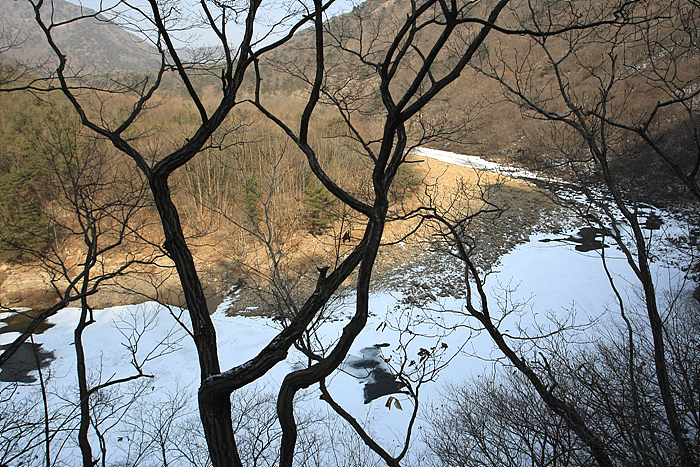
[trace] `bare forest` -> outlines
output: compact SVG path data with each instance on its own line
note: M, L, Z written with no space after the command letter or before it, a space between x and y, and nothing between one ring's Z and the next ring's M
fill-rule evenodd
M56 0L0 0L0 333L0 367L7 375L23 357L32 376L0 377L0 466L274 465L499 466L697 466L700 461L699 187L700 155L700 4L695 0L399 0L338 3L334 1L104 1L92 9ZM514 287L491 288L504 256L537 231L556 236L539 242L579 241L576 251L592 252L604 287L589 294L611 297L602 308L564 316L517 299ZM389 444L370 419L349 406L336 382L364 365L368 357L394 388L363 400L404 415ZM53 384L61 376L41 335L59 321L70 329L71 385L58 391ZM162 361L178 366L196 365L197 380L177 382L153 399ZM426 148L479 156L488 170L456 166L419 155ZM253 349L231 348L232 337L248 343L246 331L222 325L228 318L267 323ZM468 356L490 366L476 378L438 379ZM386 329L392 340L363 349L361 362L355 357L364 335ZM122 342L93 343L91 332L109 324ZM116 346L127 355L127 372L103 366ZM377 311L377 289L398 297L393 313ZM117 321L102 317L108 306L127 310ZM177 361L184 345L192 346L195 362ZM214 312L223 298L229 306L223 317ZM481 338L493 351L471 350ZM153 302L152 312L126 306ZM578 237L562 233L573 226L585 233ZM523 325L546 315L548 324Z

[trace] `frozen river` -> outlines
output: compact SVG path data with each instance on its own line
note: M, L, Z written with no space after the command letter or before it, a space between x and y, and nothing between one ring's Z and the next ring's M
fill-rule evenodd
M412 410L412 401L398 386L395 391L385 390L392 382L386 378L408 360L420 361L426 349L438 348L436 364L450 363L421 386L421 410L430 410L431 404L438 404L446 382L457 383L476 376L501 356L486 337L462 326L471 322L463 313L463 300L452 296L434 297L416 306L409 300L410 288L400 287L393 290L374 291L370 300L372 316L350 351L347 362L328 379L328 388L335 399L369 429L389 452L400 448ZM503 321L502 326L531 334L547 328L550 319L584 323L604 315L614 305L614 296L603 268L599 250L577 251L575 243L563 241L542 242L553 237L544 233L535 235L503 257L487 281L487 291L492 302L493 313L498 313L498 303L507 295L509 303L521 303L519 313ZM84 339L92 378L104 381L132 374L131 357L124 344L130 322L146 330L139 343L139 352L145 352L166 342L172 351L145 364L144 371L151 375L141 401L146 406L156 407L174 397L186 397L188 417L195 419L199 373L197 353L192 342L165 308L155 303L140 304L95 311L96 322L86 329ZM233 368L257 354L278 332L279 324L271 319L228 316L226 310L236 307L234 298L228 298L212 316L218 332L221 369ZM45 371L49 375L50 403L56 407L75 396L75 363L73 332L79 309L66 309L51 319L52 326L36 337L44 352L52 353L54 359ZM278 364L251 390L242 391L245 396L268 394L272 405L282 379L287 373L304 365L306 360L300 353L292 352L288 359ZM322 324L317 331L319 341L329 344L339 336L354 307L354 296L348 295L337 301L331 319ZM606 248L606 262L624 296L636 296L635 278L623 255L614 248ZM299 413L334 421L335 426L343 426L319 397L318 388L310 387L299 401ZM439 151L420 149L416 154L486 170L502 170L498 165L481 159ZM443 279L425 263L404 269L402 283L428 287ZM653 265L659 291L681 284L685 274L661 260ZM103 420L108 446L121 446L130 429L125 420L114 415ZM20 384L19 393L28 397L37 397L38 383ZM60 455L69 462L78 454L74 444L67 442ZM376 373L384 378L380 392L368 392L368 385L376 384ZM109 451L110 461L117 462L125 456L122 450L113 448ZM0 344L10 342L17 333L0 334ZM414 455L422 448L419 437L414 435ZM673 223L667 220L665 233L673 233ZM417 433L426 428L419 415ZM560 236L575 235L573 231Z

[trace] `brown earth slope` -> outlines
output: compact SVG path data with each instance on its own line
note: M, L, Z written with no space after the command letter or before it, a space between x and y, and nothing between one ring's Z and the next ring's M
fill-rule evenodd
M481 201L471 198L468 206L463 197L458 206L455 202L455 193L475 188L477 184L499 186L489 200L504 208L503 214L474 222L471 233L477 241L477 258L481 267L487 269L496 263L499 257L527 238L530 233L545 222L554 206L543 193L526 182L510 179L500 179L497 175L428 159L411 165L424 182L403 199L403 206L397 206L397 213L405 213L427 202L428 193L438 206L449 206L454 215L460 208L466 213L481 206ZM247 245L245 257L237 256L230 246L240 237L230 230L219 229L198 240L193 250L204 283L212 297L211 305L215 306L223 296L234 290L238 298L234 305L236 311L247 310L255 314L274 314L273 294L266 282L266 256L263 248L252 243ZM295 232L286 242L285 246L289 253L284 260L286 278L295 284L294 295L300 299L311 291L317 275L316 267L332 266L337 259L348 253L362 231L361 221L347 222L343 225L337 224L317 235L311 234L305 229ZM155 298L174 305L183 305L177 275L169 264L161 262L160 267L152 266L119 279L118 283L106 284L91 300L95 308L137 303ZM381 249L376 267L375 284L389 286L397 272L430 249L432 231L425 227L406 239L417 223L414 219L389 222L385 235L386 246ZM0 302L3 306L39 308L48 306L56 299L50 288L48 275L35 267L3 264L0 268ZM552 224L547 229L557 230L560 226ZM119 257L113 257L108 262L119 262ZM341 240L347 231L351 239ZM79 250L74 252L78 259Z

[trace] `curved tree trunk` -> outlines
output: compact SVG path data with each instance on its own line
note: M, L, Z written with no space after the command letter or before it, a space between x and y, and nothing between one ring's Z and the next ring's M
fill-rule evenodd
M210 317L203 288L194 263L192 255L186 243L178 212L171 198L167 177L151 177L150 183L155 203L159 213L165 237L164 247L177 269L191 320L193 334L200 365L200 382L211 376L221 374L215 329ZM232 422L230 393L216 393L207 397L199 397L200 416L213 466L218 467L242 465L237 451Z

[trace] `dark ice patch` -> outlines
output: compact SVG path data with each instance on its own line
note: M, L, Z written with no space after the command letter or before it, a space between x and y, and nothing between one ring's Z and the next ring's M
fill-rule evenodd
M0 370L0 381L7 382L32 383L37 380L36 376L29 374L37 369L37 357L42 368L47 367L55 358L54 352L43 349L41 344L35 344L24 342L20 347L4 364ZM10 347L10 343L5 345L0 345L0 351L3 351Z
M565 238L547 238L539 240L544 243L555 241L560 242L576 243L575 249L578 251L585 252L595 250L601 250L608 247L604 242L604 236L611 236L610 230L591 227L586 227L581 229L580 229L576 235L571 235Z
M364 382L364 403L368 403L385 395L400 393L403 385L392 372L390 368L387 364L382 353L381 347L385 347L389 344L378 344L371 347L366 347L360 350L360 356L349 355L345 363L345 369L346 371Z
M664 223L663 219L653 212L650 212L647 217L644 224L643 223L643 228L650 230L659 230Z

